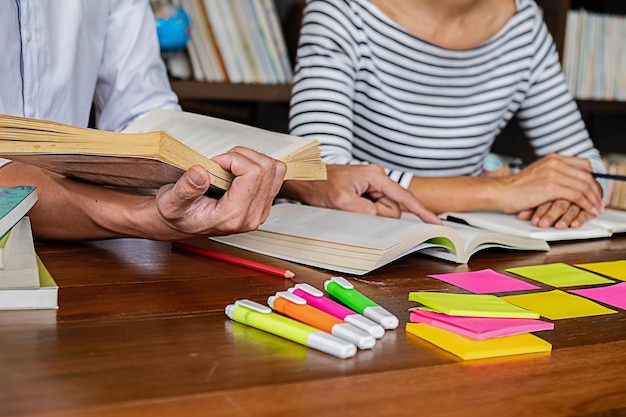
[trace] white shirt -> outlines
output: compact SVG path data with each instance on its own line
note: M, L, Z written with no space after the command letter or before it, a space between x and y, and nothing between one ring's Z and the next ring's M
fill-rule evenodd
M81 126L88 124L91 105L95 104L97 127L104 130L119 131L140 116L156 108L179 109L177 98L170 88L165 67L160 57L153 13L147 0L58 0L50 1L28 0L3 0L0 15L0 113L46 119Z

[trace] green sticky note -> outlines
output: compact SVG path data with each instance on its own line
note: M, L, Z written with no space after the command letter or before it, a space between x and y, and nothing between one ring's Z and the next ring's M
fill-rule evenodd
M506 271L528 278L532 279L557 288L564 287L603 284L615 282L588 271L563 263L551 263L553 264L536 265L532 266L518 267L506 269Z
M553 320L601 315L617 313L617 311L610 309L585 298L559 290L553 290L553 291L501 297L512 304L538 312L542 316Z
M482 340L474 340L446 330L422 323L407 323L406 327L406 331L427 341L465 360L479 359L512 355L543 352L550 352L552 348L550 343L530 333Z
M539 318L539 314L509 303L493 295L483 294L463 294L428 292L411 292L409 295L409 300L418 302L434 310L448 315L459 316L490 317L521 318Z
M618 260L616 261L599 262L591 263L575 264L575 266L581 268L594 272L617 279L624 281L626 281L626 260Z

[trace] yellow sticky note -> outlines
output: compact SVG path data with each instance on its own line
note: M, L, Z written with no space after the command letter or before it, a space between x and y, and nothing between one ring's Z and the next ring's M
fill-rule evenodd
M535 280L554 287L561 287L590 285L612 283L613 281L588 271L583 270L564 263L554 263L548 264L519 267L506 269L506 271L528 278Z
M621 280L626 281L626 260L620 260L616 261L599 262L591 263L575 264L575 266L581 268L594 272L607 276Z
M530 333L482 340L474 340L446 330L422 323L407 323L406 327L406 331L423 339L465 360L479 359L522 354L544 352L551 352L552 346L550 343Z
M524 308L531 309L537 312L542 316L553 320L601 315L617 313L617 311L610 309L585 298L559 290L552 291L501 297L506 301Z
M462 294L430 292L409 292L409 300L418 302L438 312L454 316L494 317L517 318L539 318L539 314L509 303L504 300L493 295L483 294Z

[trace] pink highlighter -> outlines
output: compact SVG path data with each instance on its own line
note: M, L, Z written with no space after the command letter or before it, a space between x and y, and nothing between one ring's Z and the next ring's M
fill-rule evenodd
M324 296L323 292L308 284L302 283L297 284L293 287L288 289L288 291L306 300L307 304L355 326L365 331L372 336L376 338L381 338L385 331L383 327L362 315Z

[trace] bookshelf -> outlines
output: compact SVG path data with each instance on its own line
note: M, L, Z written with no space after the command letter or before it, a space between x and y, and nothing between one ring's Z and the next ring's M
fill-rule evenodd
M626 101L577 99L577 104L589 132L597 147L603 154L613 152L626 153L626 143L622 138L626 125L624 117L626 112ZM536 0L537 4L542 8L545 22L553 37L560 57L563 58L567 25L567 14L570 9L583 9L603 13L610 13L626 15L626 3L622 0ZM510 123L495 141L493 150L498 153L521 156L526 161L530 162L535 158L533 152L516 123Z
M229 119L272 130L287 132L288 103L290 99L291 87L290 82L263 83L257 82L199 81L192 79L181 79L171 78L171 86L178 96L182 107L186 110ZM304 0L269 0L274 2L289 61L288 65L292 67L298 35L301 12ZM194 15L194 9L185 8L193 22L199 18ZM180 5L190 4L193 0L183 1ZM244 2L247 0L228 0L233 1Z
M291 86L287 84L251 84L220 82L202 82L186 80L172 80L172 87L179 96L182 104L185 109L228 118L266 128L283 131L287 129L287 117ZM626 145L618 139L624 127L623 116L626 111L626 101L592 100L577 100L579 108L590 132L601 151L606 152L617 151L626 153ZM567 12L573 8L583 8L598 12L626 14L626 2L619 0L536 0L543 10L545 21L554 38L560 56L563 56L567 24ZM274 0L281 22L290 60L294 61L303 4L304 0ZM507 144L505 149L496 147L497 152L521 154L530 157L528 147L524 144L511 144L510 140L503 140ZM504 135L510 135L510 131L516 128L505 130Z
M567 14L570 9L582 9L594 12L626 15L626 2L619 0L537 0L537 3L542 7L544 14L544 19L555 41L559 55L563 60L567 28ZM577 99L577 102L582 113L587 114L601 112L617 113L626 112L626 101Z
M172 89L176 92L180 99L184 101L195 100L208 100L238 102L263 102L286 103L289 101L291 88L291 84L251 84L220 82L210 82L187 80L171 80Z

